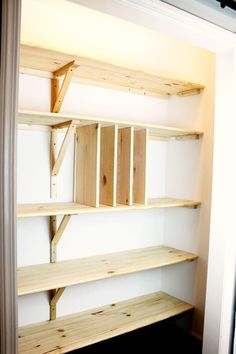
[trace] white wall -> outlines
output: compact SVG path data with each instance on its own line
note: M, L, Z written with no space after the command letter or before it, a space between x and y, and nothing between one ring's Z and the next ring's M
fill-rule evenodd
M62 260L143 247L166 243L190 251L196 250L198 210L178 208L174 210L153 210L112 213L104 213L73 216L58 246L58 260ZM58 305L58 316L141 295L163 289L189 302L194 302L194 284L196 267L195 263L168 267L165 271L154 270L71 287L66 290ZM72 113L83 113L110 118L126 119L147 122L163 123L167 122L170 100L154 98L72 83L70 87L61 111ZM186 175L189 188L185 182L186 189L181 187L181 193L177 193L182 183L181 177L177 182L175 189L171 190L173 171L168 171L170 164L176 165L176 161L181 161L186 171L191 171L198 158L198 152L201 146L201 141L177 142L173 140L149 142L148 197L165 197L168 190L173 196L192 199L199 196L195 189L195 176L191 172ZM19 130L18 139L18 203L50 202L50 193L49 132L41 131ZM32 218L18 219L18 266L49 262L49 217ZM49 80L25 75L20 76L20 108L49 111L50 84ZM23 325L49 319L48 296L46 292L21 297L19 301L19 324ZM58 201L72 201L72 180L73 144L71 144L58 179ZM195 107L196 99L182 98L182 103L188 102L189 111ZM182 281L177 284L176 275L181 276ZM174 149L175 157L169 152ZM167 225L173 225L172 229L168 229Z
M236 60L235 51L231 50L217 54L216 79L216 105L214 141L214 152L212 198L212 205L209 256L207 283L206 305L203 354L224 354L228 353L231 327L234 314L233 309L235 278L236 243L235 232L235 205L236 191L235 187L236 171L234 164L236 147L235 144L235 132L236 128L235 111L236 71Z
M108 239L106 246L109 251L125 248L164 242L175 245L178 239L170 228L170 221L182 219L185 226L185 215L192 220L180 240L180 244L191 250L198 249L200 257L195 273L193 264L178 266L179 272L188 272L182 274L183 281L194 277L194 291L190 292L190 282L184 288L180 283L173 287L167 281L164 285L171 292L178 292L186 299L196 304L196 330L201 331L202 315L204 307L204 290L207 256L209 213L209 183L211 175L211 156L207 149L211 152L212 123L213 113L214 55L207 51L156 31L158 27L168 33L169 23L163 13L152 11L145 14L135 5L136 9L125 5L119 13L123 19L127 13L146 28L76 5L64 0L47 2L35 0L24 0L22 12L22 42L34 45L85 56L90 56L98 60L105 60L139 70L146 70L207 85L204 94L197 98L191 97L178 100L161 100L129 94L117 91L99 89L72 84L62 108L63 112L95 114L101 116L169 124L199 128L205 131L203 142L167 142L151 143L149 160L152 171L149 175L149 196L162 196L170 192L183 197L178 184L185 184L184 194L190 198L198 196L205 199L200 211L184 210L160 210L143 212L144 225L153 225L149 235L143 235L144 228L135 236L136 232L124 234L124 239L103 235L103 239ZM23 134L30 135L22 132L22 137L18 140L23 157L19 157L19 201L43 201L49 201L49 156L45 144L49 147L49 136L45 133L34 132L34 138L23 138ZM20 91L20 107L30 109L49 110L50 90L48 80L22 77ZM59 256L76 257L85 253L87 236L81 232L78 239L76 235L63 238L59 247ZM60 192L58 200L69 200L72 193L71 189L64 190L63 185L70 184L71 176L67 173L72 161L72 146L59 176ZM47 220L43 219L42 230L37 235L45 240L37 259L42 262L48 259L49 249L47 229ZM27 166L23 167L22 158L26 158L31 153L25 143L27 139L31 140L39 157L34 163L34 167L27 171ZM188 179L182 179L181 167L176 164L179 178L178 183L173 182L175 171L173 161L182 161L182 166L189 166ZM181 14L176 23L172 22L171 33L179 35L178 26L184 24L182 28L184 34L191 32L185 30L185 17ZM112 214L106 232L121 221L121 214ZM73 217L72 223L77 224L80 231L80 219L85 231L87 217ZM106 215L100 214L100 218L92 217L88 219L95 223L94 230L98 222L108 223ZM18 258L21 264L30 264L34 257L29 254ZM94 253L107 250L96 242L90 252ZM23 228L34 231L26 221L22 221L21 234L27 235ZM128 229L139 228L131 222L132 217L127 216L128 222L132 223ZM156 289L160 287L161 277L157 277ZM74 239L81 244L71 249ZM168 268L168 279L173 278L171 268ZM31 313L26 322L36 320ZM151 224L151 214L155 216L155 225ZM189 174L189 170L194 170L195 165L198 172ZM176 230L177 234L181 233L181 223ZM57 26L59 22L66 24L63 28ZM114 9L111 2L107 6L110 10ZM198 160L198 148L202 157ZM28 236L22 236L26 244ZM38 295L30 297L34 302ZM43 189L38 187L37 178ZM200 32L205 33L205 25ZM130 215L140 215L134 211ZM131 291L127 291L126 296L131 295ZM192 235L187 236L188 228ZM21 253L26 254L24 246ZM47 313L46 299L44 309ZM65 306L65 312L71 310ZM34 223L33 218L29 223ZM44 167L40 168L42 162Z
M163 240L164 216L164 210L148 210L113 213L107 213L73 216L58 246L58 260L75 258L161 244ZM63 107L63 111L74 113L85 113L110 118L116 118L163 123L165 120L168 101L99 88L72 84L66 97ZM159 290L161 285L161 273L158 269L152 271L72 287L66 290L58 306L58 315L66 314ZM50 202L50 189L49 132L41 131L20 130L18 136L18 203ZM18 266L49 262L49 219L45 217L18 219ZM20 108L49 111L50 85L50 80L22 75L20 79ZM149 196L165 196L165 175L167 142L151 142L149 148L150 153L149 190ZM47 292L21 297L19 301L19 324L22 325L49 319ZM73 181L72 171L73 155L73 142L67 154L58 179L58 196L57 201L71 201L73 193L72 189Z

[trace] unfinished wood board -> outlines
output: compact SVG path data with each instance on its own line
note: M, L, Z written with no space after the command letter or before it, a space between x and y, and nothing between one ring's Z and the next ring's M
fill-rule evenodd
M76 314L59 318L54 321L49 321L38 324L23 327L19 329L19 354L26 354L64 353L87 346L88 345L120 335L151 324L159 322L171 317L193 310L193 306L169 295L162 292L157 292L101 307Z
M149 136L152 138L162 138L181 137L185 137L191 139L195 139L204 134L201 132L188 129L184 129L175 127L144 123L139 123L132 121L103 119L98 117L94 117L83 115L60 114L50 113L45 112L31 111L21 110L18 114L18 123L25 125L26 128L30 128L34 129L34 126L38 126L38 129L42 129L44 125L45 126L53 127L57 124L67 122L72 120L77 127L80 126L99 123L102 126L118 125L119 128L126 127L132 127L136 130L148 128L149 132ZM20 127L23 129L23 126Z
M74 73L73 79L81 83L90 84L124 90L130 92L153 96L185 95L192 95L200 93L204 87L203 85L167 77L154 73L149 73L118 66L108 63L92 59L74 55L69 55L51 50L25 45L21 45L20 58L20 62L21 72L28 73L39 76L52 78L52 73L74 59L80 66Z
M183 200L163 198L156 198L152 199L149 199L147 205L139 204L133 204L132 206L124 205L118 205L115 207L101 205L97 208L79 204L77 203L64 203L66 202L58 203L32 204L19 204L17 207L17 217L26 217L45 216L62 215L69 214L71 215L87 213L108 212L114 211L131 210L159 208L179 207L183 207L196 208L201 204L200 201L192 200Z
M99 171L100 167L100 124L93 124L91 125L85 126L77 128L76 135L77 133L76 144L76 202L82 204L94 207L99 207L99 179L100 175Z
M116 207L116 190L117 168L117 153L118 131L118 126L111 126L109 127L105 127L101 128L101 137L100 160L100 204L112 206Z
M134 130L132 126L127 128L120 128L118 131L118 146L117 169L117 203L122 204L128 205L132 205L133 201L132 199L133 191L133 152Z
M148 129L144 129L142 130L138 130L134 132L134 149L133 182L133 203L147 204L147 190L146 186L147 172L147 163L148 133Z
M125 274L157 268L186 261L192 261L196 259L196 255L172 248L160 246L155 246L146 248L120 252L65 261L22 267L18 269L18 296L23 295L70 286L83 283L112 277Z

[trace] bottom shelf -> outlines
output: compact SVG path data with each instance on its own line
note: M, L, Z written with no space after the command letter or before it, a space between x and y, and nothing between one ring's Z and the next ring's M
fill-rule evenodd
M147 295L124 301L74 315L67 316L59 318L53 321L49 321L34 325L26 326L19 329L19 354L27 354L64 353L107 339L114 337L145 326L155 323L174 316L193 309L193 306L166 294L161 292L158 292L153 294Z

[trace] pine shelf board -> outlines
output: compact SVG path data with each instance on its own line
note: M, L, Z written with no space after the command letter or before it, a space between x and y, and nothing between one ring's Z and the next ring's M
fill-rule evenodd
M101 205L97 208L79 204L77 203L71 202L36 204L19 204L17 207L17 217L21 218L24 217L49 216L62 215L73 215L87 213L112 212L127 210L152 209L160 208L181 207L197 208L200 204L200 201L194 200L184 200L164 198L152 198L154 199L149 199L147 204L140 204L126 205L120 204L115 207L105 205Z
M103 119L99 117L96 117L84 115L74 115L62 113L54 113L33 111L23 110L19 110L18 115L18 123L27 127L36 126L53 127L54 125L70 121L73 121L73 124L78 127L85 125L90 125L98 123L103 127L114 125L117 125L119 128L132 127L136 130L147 128L151 137L161 138L184 137L199 137L203 135L203 133L199 131L168 126L152 124L139 123L132 121L119 120Z
M61 317L53 321L44 322L34 325L27 326L19 328L19 354L28 354L65 353L135 330L193 310L193 306L189 304L162 292L158 292L138 297L76 314Z
M73 80L81 83L106 87L113 88L139 94L151 96L165 97L171 95L179 95L181 96L199 94L204 87L203 85L177 79L173 78L164 77L155 73L143 72L92 59L75 55L71 55L51 50L22 44L20 52L20 69L22 73L27 73L33 75L51 78L53 77L52 73L56 71L73 60L80 66L75 70Z
M126 251L95 256L52 263L28 266L18 268L18 296L55 289L107 278L166 266L183 262L196 260L197 256L194 254L168 247L162 246L151 247Z

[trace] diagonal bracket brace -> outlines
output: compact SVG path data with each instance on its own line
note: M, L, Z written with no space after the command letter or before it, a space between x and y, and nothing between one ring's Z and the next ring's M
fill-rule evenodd
M51 216L50 219L51 238L50 257L50 261L51 263L55 263L57 260L57 245L61 238L70 220L71 216L72 215L64 215L64 216L57 230L56 221L56 216Z
M51 80L51 112L54 113L58 113L60 110L65 96L72 78L74 71L79 65L74 60L72 61L61 68L60 68L53 73L53 77ZM59 87L59 77L63 76L64 75L65 75L62 84L60 89Z
M50 320L55 320L56 318L56 307L57 303L62 295L65 289L65 287L61 288L51 291L50 308Z
M50 151L51 159L51 189L50 187L51 198L56 198L57 194L56 185L56 177L58 174L65 156L68 147L73 135L74 135L75 131L75 126L72 121L67 121L69 122L64 122L53 126L52 128L51 135ZM59 152L57 156L57 130L65 128L66 127L68 127L62 144Z

